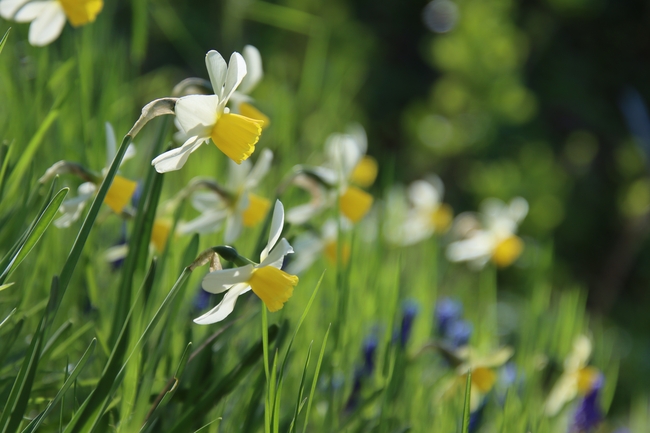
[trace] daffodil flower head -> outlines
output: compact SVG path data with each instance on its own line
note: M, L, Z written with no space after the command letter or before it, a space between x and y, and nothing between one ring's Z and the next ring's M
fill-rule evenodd
M459 215L454 224L457 233L464 239L451 243L447 249L447 258L453 262L468 262L472 268L479 269L483 267L491 260L497 267L506 267L512 264L522 253L524 246L523 240L516 235L518 226L528 213L528 203L524 198L516 197L508 205L497 199L488 199L482 205L480 218L468 213Z
M55 164L41 177L40 182L44 182L58 174L71 171L77 173L83 178L90 181L82 183L78 188L77 196L64 201L58 210L64 215L54 221L55 226L61 228L68 227L73 223L78 220L89 200L93 198L97 192L100 184L116 154L116 144L114 130L108 121L105 125L106 133L107 160L106 167L102 169L101 176L92 173L77 164L68 163L64 161ZM128 205L137 188L138 183L116 174L103 202L119 215ZM132 158L135 154L135 148L130 144L123 158L122 163Z
M217 270L210 272L204 277L202 285L203 289L211 293L225 293L224 297L220 303L210 311L194 320L196 324L210 324L224 320L233 310L239 296L251 290L260 298L271 312L277 311L283 307L285 302L292 296L294 288L298 282L298 278L281 270L284 258L287 254L292 253L293 249L287 240L280 237L284 223L284 211L282 203L278 200L275 204L268 243L261 253L259 265L252 263L234 268Z
M63 30L66 20L70 22L72 26L76 27L84 25L94 21L103 8L103 0L41 0L37 1L21 0L0 0L0 16L6 19L12 19L18 22L31 22L28 39L32 46L45 46L56 40Z
M458 357L465 361L457 367L457 372L460 378L458 382L460 386L464 385L466 381L468 371L471 371L471 380L470 410L473 412L479 408L484 397L493 387L497 379L497 369L503 366L514 354L514 350L510 347L506 346L501 348L486 355L482 355L473 348L466 346L457 351Z
M217 231L225 223L224 243L231 244L236 240L244 227L254 227L263 221L271 206L271 201L250 191L256 188L269 171L273 157L273 152L264 148L254 166L248 160L239 165L231 162L229 166L229 177L224 191L202 191L195 193L192 197L192 206L202 214L193 220L183 223L179 227L179 233L209 233Z
M567 403L575 398L579 395L586 395L602 382L602 374L597 368L587 365L592 351L592 344L590 339L584 335L579 335L574 342L572 350L564 361L564 371L550 392L545 404L545 412L550 416L556 415L562 408Z
M262 132L263 121L230 112L226 106L231 96L247 74L247 65L242 55L236 52L232 54L228 65L217 51L212 50L206 54L206 66L215 95L190 95L179 98L175 105L175 114L186 141L179 147L159 155L152 162L156 170L161 173L178 170L185 164L190 154L198 149L202 144L211 140L221 151L238 164L247 159L253 152Z
M246 45L243 50L242 54L247 66L247 73L238 88L232 95L230 99L234 112L250 118L263 121L263 129L271 125L268 117L253 106L253 100L249 95L257 86L263 77L262 59L259 50L255 47L251 45Z
M287 265L287 271L293 274L300 274L307 270L319 257L323 256L332 264L337 265L339 250L341 255L341 264L345 266L349 261L351 252L350 243L342 241L339 246L339 227L342 232L349 231L352 227L348 220L340 219L340 227L334 219L327 219L323 225L320 231L314 230L309 230L297 235L293 243L295 254Z

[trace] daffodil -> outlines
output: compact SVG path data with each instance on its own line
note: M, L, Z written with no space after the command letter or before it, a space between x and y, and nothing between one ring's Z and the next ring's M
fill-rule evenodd
M450 206L442 202L444 187L442 181L436 176L432 176L425 180L417 180L408 187L406 194L409 204L408 209L404 203L404 198L401 191L397 188L389 193L386 207L388 215L386 220L385 231L387 240L392 243L403 246L415 244L428 238L435 233L444 233L449 229L453 216L453 212Z
M319 257L324 256L331 264L337 264L339 251L341 255L341 262L344 266L348 263L351 251L349 244L344 242L340 246L338 239L339 227L334 219L327 219L320 232L307 231L297 236L293 242L295 253L287 266L287 272L294 274L300 274L309 268ZM346 231L351 228L350 224L344 220L341 220L341 230Z
M329 204L338 199L339 210L342 215L354 223L360 221L369 211L373 202L373 196L362 189L371 186L376 179L378 168L376 160L370 156L366 155L367 145L367 137L364 128L356 124L349 127L348 134L332 134L327 140L325 146L328 160L323 166L310 168L310 173L330 188L332 193L327 200L312 199L310 203L304 204L292 209L288 213L288 221L297 224L304 223L324 210ZM309 192L319 192L312 188Z
M592 351L592 344L590 339L584 335L579 335L574 342L572 350L564 361L564 371L552 389L545 403L545 411L547 415L552 416L556 414L563 408L565 404L577 397L579 394L584 395L588 394L601 379L601 373L597 368L587 365Z
M180 169L186 162L190 154L195 151L203 144L211 140L217 147L233 161L240 164L252 154L261 135L263 122L240 114L231 113L227 105L230 98L247 74L247 65L242 55L236 52L232 54L228 65L217 51L212 50L206 54L206 64L215 95L192 95L181 97L176 101L174 110L178 124L186 139L181 146L166 152L155 158L152 163L158 172L163 173Z
M257 86L260 81L263 77L262 58L258 49L251 45L246 45L242 51L242 54L247 66L247 73L238 88L232 95L230 99L233 111L250 118L260 120L264 122L262 126L265 128L270 125L270 121L268 117L252 105L253 100L249 95Z
M239 296L251 290L260 298L271 312L279 311L288 299L292 296L294 288L298 282L298 277L281 270L285 255L294 252L287 239L280 238L284 223L284 210L281 201L276 201L273 214L268 242L261 254L259 264L252 263L234 268L216 270L209 273L204 277L202 284L203 289L211 293L221 293L226 292L222 301L210 311L194 320L198 324L210 324L224 320L233 310Z
M229 178L225 190L218 193L214 191L203 191L195 193L192 198L192 204L202 214L193 220L183 223L179 227L179 233L209 233L218 230L224 221L226 222L224 241L227 245L233 242L239 237L243 227L253 227L263 221L272 203L267 199L251 192L261 181L268 172L273 158L273 153L266 148L261 154L254 166L248 161L244 161L240 166L231 162L229 169Z
M154 219L150 240L149 249L161 254L164 250L170 235L172 226L172 222L167 218L162 217ZM111 264L119 263L125 259L128 253L128 244L125 237L124 237L121 243L107 249L104 253L104 259Z
M77 27L93 22L101 11L103 7L103 0L41 0L37 1L21 0L0 0L0 16L6 19L12 19L18 22L31 22L28 38L30 45L41 46L47 45L56 40L61 33L66 21L69 21L72 26Z
M528 213L528 203L524 198L516 197L508 205L497 199L488 199L483 204L480 219L471 214L460 214L455 223L455 228L464 239L451 243L447 249L447 258L453 262L467 261L473 268L481 269L490 259L497 267L506 267L513 263L522 253L524 246L523 240L515 234L519 225Z
M56 175L68 172L73 172L88 181L79 185L77 196L64 201L58 210L64 215L54 221L55 226L62 228L68 227L80 217L86 205L95 195L116 153L116 138L112 127L108 122L104 125L106 130L107 160L106 166L102 171L101 177L76 164L65 161L60 161L49 168L39 181L42 183L47 181ZM115 175L104 201L115 213L120 214L129 203L137 187L137 183L119 175ZM135 148L130 144L122 161L122 163L131 158L135 155Z

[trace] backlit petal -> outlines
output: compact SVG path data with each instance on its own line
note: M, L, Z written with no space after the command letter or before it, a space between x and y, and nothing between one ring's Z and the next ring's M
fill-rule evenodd
M29 0L0 0L0 17L5 18L3 19L9 20L13 19L16 12Z
M45 7L37 18L33 20L30 26L28 39L31 45L36 46L44 46L49 44L58 38L65 24L65 14L58 3L52 2Z
M43 14L45 10L52 6L55 1L34 1L27 4L23 7L18 10L13 18L17 22L30 22L34 20ZM59 5L59 9L63 12L60 6Z
M273 159L273 152L268 149L263 149L260 154L256 162L251 171L250 171L245 183L245 189L251 189L257 186L261 180L265 177L269 170Z
M224 85L228 67L225 61L219 52L212 50L206 54L206 65L214 93L220 97L222 96L223 92L222 90Z
M273 248L280 237L284 224L284 209L282 203L277 199L274 207L269 236L269 240L266 246L263 250L260 256L260 261L262 262L266 259L269 254L269 251Z
M175 105L175 114L179 124L186 133L196 135L201 135L208 137L217 119L219 98L215 95L191 95L179 98Z
M193 136L188 139L181 147L173 149L162 154L155 158L152 162L157 172L162 173L178 170L183 167L192 152L198 149L205 140L199 137Z
M224 241L226 244L230 244L234 243L242 232L243 224L242 216L237 212L233 213L230 213L226 221L226 225L224 233Z
M282 267L283 261L286 255L294 252L292 247L286 239L282 238L278 244L273 249L264 260L260 263L259 267L270 266L278 268L278 269Z
M221 106L225 107L230 97L246 75L247 71L246 63L241 54L234 52L230 58L226 75L223 93L221 99Z
M239 283L243 283L249 280L253 271L253 265L246 265L246 266L227 269L217 270L209 273L203 278L202 285L203 289L211 293L221 293L227 290L232 286Z
M248 284L239 284L232 287L226 294L221 302L215 307L207 313L195 319L194 322L198 324L205 325L215 323L224 320L227 316L231 314L234 309L237 300L240 295L246 292L249 287Z
M221 226L227 214L227 211L207 211L191 221L180 224L178 231L181 234L195 233L204 234L216 232Z
M251 45L246 45L243 50L242 54L246 64L247 73L238 88L238 91L244 94L249 94L256 86L261 79L263 75L262 61L260 53L258 49Z

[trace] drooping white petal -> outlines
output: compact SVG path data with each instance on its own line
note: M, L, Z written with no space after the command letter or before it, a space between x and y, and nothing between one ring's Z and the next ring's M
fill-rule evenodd
M13 19L16 13L28 0L0 0L0 17L5 18L3 19L9 20Z
M520 197L516 197L511 200L509 207L509 214L513 221L518 224L525 218L528 212L529 208L528 202L524 198Z
M245 61L247 69L247 73L238 88L238 91L245 95L249 94L257 85L263 76L262 59L259 50L255 47L251 45L246 45L243 50L243 57Z
M105 251L103 256L105 261L111 263L124 259L128 253L128 244L121 244L109 248Z
M417 180L410 184L407 192L409 199L415 207L428 208L432 208L438 205L441 197L435 187L429 182L422 180Z
M13 17L16 22L30 22L34 20L44 12L51 3L58 3L55 1L50 1L34 1L27 4L16 12L14 17Z
M361 159L363 155L360 151L358 146L353 137L347 134L333 134L326 140L326 150L330 159L334 164L339 176L339 182L346 181Z
M66 16L59 2L49 2L41 12L41 14L33 20L30 26L28 38L30 44L34 46L44 46L49 44L58 38L62 31L66 21ZM32 3L30 3L20 10L19 14L27 7Z
M235 212L229 214L226 220L226 225L224 233L224 242L228 245L232 244L238 238L241 233L243 227L243 223L242 216L241 212Z
M357 123L351 123L347 128L347 132L353 139L361 155L365 155L367 152L367 135L363 126Z
M215 323L224 320L227 316L231 314L234 309L237 300L239 296L248 291L250 286L244 283L245 284L238 284L232 287L226 294L223 299L218 305L208 312L194 320L195 323L205 325Z
M266 175L270 169L273 158L273 152L268 149L263 149L255 164L252 169L249 173L246 179L245 184L245 189L251 189L256 187L259 183Z
M202 234L212 233L216 231L221 227L222 223L228 213L223 210L220 211L207 211L191 221L179 224L178 231L179 234L197 233Z
M231 95L240 84L247 72L246 63L241 54L234 52L231 56L229 61L223 92L220 106L225 107Z
M250 279L253 271L253 265L245 265L247 266L212 271L205 276L202 281L202 288L208 292L213 293L221 293L227 290L233 285L246 282Z
M162 154L155 158L152 162L157 172L162 173L178 170L183 167L192 152L198 149L205 140L193 135L181 147L173 149Z
M323 208L322 206L317 206L312 203L308 203L301 205L297 206L287 211L286 220L291 223L299 225L305 223L315 216L318 215Z
M59 228L69 227L73 223L78 220L87 203L94 195L97 188L96 185L90 182L87 182L80 185L77 191L78 192L77 196L64 201L58 210L63 214L61 217L54 221L54 225Z
M223 88L228 67L225 60L223 58L220 53L214 50L210 50L206 55L205 62L213 89L215 95L219 96L220 99L223 94Z
M192 206L197 210L201 212L205 212L210 211L222 205L222 200L220 196L214 192L210 191L200 191L193 194L191 200Z
M280 241L260 264L259 267L270 266L280 269L282 266L284 258L286 255L294 252L293 248L285 238L282 238Z
M228 162L228 180L226 185L229 190L234 191L239 191L245 184L248 176L251 170L252 166L251 162L248 160L244 160L241 164L237 164L237 163L229 159Z
M266 259L268 255L270 250L274 247L280 236L284 225L284 209L282 203L278 200L276 200L273 213L270 230L268 243L261 253L260 258L261 263Z
M490 257L494 244L492 236L485 232L481 232L468 239L451 243L447 249L447 256L450 261L458 262L459 261L470 261L485 257Z
M206 137L210 137L212 129L217 120L219 96L214 95L191 95L179 98L175 105L175 114L178 121L185 133L195 135Z

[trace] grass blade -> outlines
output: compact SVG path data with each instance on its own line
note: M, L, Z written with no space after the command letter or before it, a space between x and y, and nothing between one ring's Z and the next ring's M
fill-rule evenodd
M471 385L471 378L472 372L468 370L465 391L465 397L463 410L462 433L469 433L469 425L471 412L470 409Z
M304 403L303 399L307 369L310 361L312 348L313 344L313 339L309 346L301 377L296 405L294 413L289 429L289 433L292 433L296 425L299 414Z
M312 380L312 384L309 397L308 404L303 427L303 433L307 431L308 420L313 400L321 367L329 334L331 329L331 322L330 324L324 338L316 367L314 374L314 378Z
M42 413L37 416L23 431L23 433L30 433L35 431L40 425L74 382L83 369L90 358L93 355L97 340L93 339L81 358L65 381L62 387L50 402Z
M1 40L0 41L0 53L2 53L4 47L7 41L11 28L9 28L5 33Z

